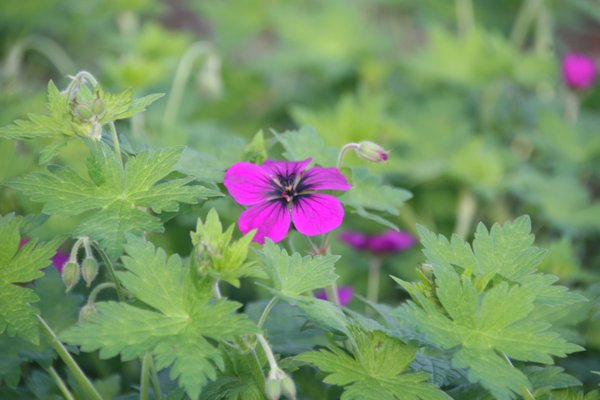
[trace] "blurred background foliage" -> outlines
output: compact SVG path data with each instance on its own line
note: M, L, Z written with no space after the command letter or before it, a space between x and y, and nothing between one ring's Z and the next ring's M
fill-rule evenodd
M161 91L168 94L142 115L118 125L130 148L188 145L181 167L199 177L220 177L223 170L240 158L256 131L263 129L271 158L283 151L270 129L280 132L306 125L314 127L328 146L338 147L351 141L372 140L391 150L390 162L370 167L385 176L385 183L411 190L413 196L392 221L405 230L415 232L416 222L445 235L455 232L470 238L477 221L501 222L525 213L531 214L538 243L550 249L543 268L590 295L591 300L578 327L590 351L569 358L569 370L582 370L577 376L591 386L590 369L600 370L600 328L598 300L600 270L600 86L573 94L561 78L560 60L567 52L579 52L597 59L600 54L600 2L596 0L283 0L194 1L190 0L3 0L0 13L0 124L5 125L30 112L43 112L46 83L51 79L64 88L68 75L83 69L92 72L109 92L131 87L138 96ZM39 167L39 150L49 142L0 142L0 183ZM368 257L335 242L333 251L344 256L337 267L342 282L352 284L359 293L364 292ZM190 252L189 233L200 211L191 209L189 214L170 220L165 234L153 237L170 251ZM385 260L384 271L409 279L422 258L418 247ZM36 213L40 207L5 186L0 186L0 212ZM61 149L57 160L84 167L83 146L72 144ZM241 209L226 199L209 204L218 208L224 222L233 223ZM76 222L48 220L40 236L67 234ZM344 227L375 233L386 228L349 216ZM404 295L386 280L381 293L386 302L397 303ZM235 297L255 299L255 285L244 285ZM346 161L353 166L365 163L350 154ZM569 113L569 100L578 103L578 114Z

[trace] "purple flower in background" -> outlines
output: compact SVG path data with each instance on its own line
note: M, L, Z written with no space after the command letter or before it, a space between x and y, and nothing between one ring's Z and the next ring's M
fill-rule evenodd
M562 71L565 82L569 87L575 90L584 90L588 88L593 84L597 74L597 69L595 61L593 58L584 55L573 53L569 53L564 56L562 62Z
M304 235L311 236L322 234L337 228L343 220L344 210L339 200L331 195L316 193L317 190L348 190L351 186L337 168L314 167L307 169L312 159L311 158L298 162L291 162L267 160L261 166L246 162L239 162L230 167L225 174L224 183L230 194L240 205L251 206L241 214L238 223L240 230L245 234L255 229L257 230L253 240L261 244L265 243L265 238L269 238L275 242L282 240L286 235L292 222L297 230Z
M401 231L389 230L383 233L374 235L368 235L360 232L352 231L345 231L340 236L340 240L356 249L361 250L369 251L376 254L397 253L405 250L411 247L415 244L416 240L411 234Z
M337 289L338 296L340 303L340 305L344 306L348 304L352 300L353 294L353 289L349 286L343 286ZM322 300L328 300L328 296L326 290L321 290L315 294L315 297Z
M54 256L52 258L52 262L55 267L58 271L59 273L62 272L63 267L67 262L69 258L69 254L58 250ZM23 238L19 244L19 248L22 248L29 240L30 239L24 238Z

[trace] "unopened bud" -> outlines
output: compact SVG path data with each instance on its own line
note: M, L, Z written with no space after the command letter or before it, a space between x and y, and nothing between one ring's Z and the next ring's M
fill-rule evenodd
M80 267L78 263L74 261L69 261L64 265L61 276L63 281L66 286L66 292L68 292L79 282L81 274L80 271Z
M295 400L296 398L296 389L294 381L287 375L285 377L281 379L281 386L282 394L286 396L287 398L291 400Z
M387 161L389 157L388 152L384 148L377 144L373 142L369 141L363 141L359 143L356 149L358 156L369 161L377 163Z
M93 117L93 113L89 106L86 104L76 104L74 108L74 113L76 117L83 121L87 121L89 120Z
M91 108L91 110L95 116L101 117L104 113L106 108L104 103L103 100L97 97L92 103Z
M269 400L278 400L281 396L282 390L282 386L281 382L278 378L269 376L265 382L265 393Z
M82 276L85 282L87 287L89 287L98 274L99 267L97 261L92 257L87 257L83 260L81 269L82 271Z
M79 322L83 321L87 319L97 311L97 310L94 304L92 304L86 303L81 309L79 313Z

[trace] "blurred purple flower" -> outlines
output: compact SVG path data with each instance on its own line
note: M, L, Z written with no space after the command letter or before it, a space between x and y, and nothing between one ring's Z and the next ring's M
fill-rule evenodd
M569 53L564 56L562 62L562 72L565 83L571 88L575 90L584 90L590 87L594 83L597 73L597 67L594 59L584 55L573 53Z
M395 253L404 251L413 246L416 242L415 238L407 232L391 230L389 230L380 234L373 235L369 235L354 231L345 231L340 236L340 240L352 247L358 250L363 250L378 254Z
M268 238L275 242L281 241L286 235L292 222L299 232L308 236L323 234L337 228L343 220L344 210L339 200L335 197L328 194L317 193L318 190L348 190L351 186L337 168L308 167L312 158L297 162L276 161L266 160L261 166L245 162L239 162L233 165L226 171L223 183L235 201L244 206L250 206L239 216L238 225L242 233L246 234L255 229L257 230L253 240L261 244Z
M58 271L60 274L62 271L63 267L67 262L69 258L69 254L65 252L58 250L52 258L52 262L54 266ZM24 238L23 238L19 244L19 248L22 248L29 240L30 239Z
M340 303L340 305L344 306L348 304L352 300L353 294L353 289L349 286L343 286L337 289L338 296ZM328 300L328 296L326 290L321 290L315 294L315 297L322 300Z

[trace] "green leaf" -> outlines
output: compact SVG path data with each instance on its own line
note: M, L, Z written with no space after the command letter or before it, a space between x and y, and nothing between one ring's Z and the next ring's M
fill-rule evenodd
M209 285L193 283L192 270L183 266L179 256L168 257L162 249L157 249L150 243L131 236L126 246L127 255L122 258L125 270L117 273L119 278L132 295L145 304L144 308L122 303L106 302L97 303L98 312L61 334L61 339L71 344L80 345L83 351L100 350L100 358L108 358L120 354L123 360L129 360L150 352L154 355L158 369L170 367L171 378L178 380L191 398L197 399L202 388L208 381L216 378L217 370L225 367L220 351L211 341L226 341L233 340L243 335L257 332L256 326L242 314L234 313L241 305L227 300L211 302Z
M51 80L48 84L48 102L47 107L51 113L50 115L36 114L29 114L27 119L16 120L13 124L0 128L0 137L8 139L26 139L39 137L60 136L73 136L77 131L77 125L73 120L70 111L69 99L67 93L61 93Z
M195 204L210 197L218 196L220 193L199 185L189 185L190 178L167 179L178 161L182 148L173 148L156 151L145 151L129 158L123 171L114 153L104 143L97 143L88 162L88 177L83 177L67 167L54 167L42 172L36 172L14 181L10 185L36 201L44 203L43 212L52 215L79 215L85 212L85 217L75 231L75 235L86 235L100 242L107 250L109 255L114 258L121 253L126 233L141 234L145 232L162 231L162 225L159 218L144 209L148 209L158 213L165 211L177 211L180 203Z
M273 283L273 288L287 296L294 296L331 285L337 278L334 272L334 265L340 257L331 255L323 256L309 256L301 257L299 253L294 253L290 256L285 249L280 248L268 239L262 250L259 254L263 262L265 268Z
M421 287L398 281L407 288L414 301L402 306L399 318L410 323L421 334L424 342L452 353L452 363L457 368L467 368L469 381L481 383L497 399L512 399L524 390L532 390L532 385L520 370L512 366L510 359L552 365L554 356L563 357L570 353L582 350L580 346L570 343L551 330L551 320L533 312L540 307L552 304L572 304L586 300L581 295L568 292L566 288L552 285L558 278L535 272L545 251L534 246L528 217L521 217L503 225L495 224L489 232L481 223L475 235L473 249L455 235L450 242L441 236L437 237L423 228L419 228L425 248L424 252L435 276L435 295ZM463 273L456 273L455 266Z
M0 218L0 334L5 333L11 336L18 336L34 344L39 344L38 323L36 317L38 310L31 304L40 300L34 290L14 284L24 284L43 276L41 269L47 266L51 263L50 259L55 253L61 240L57 239L44 243L40 243L36 241L29 241L23 247L19 248L21 237L19 231L22 222L21 218L11 214Z
M416 400L451 399L447 395L431 384L426 382L429 377L426 373L406 372L408 366L415 358L416 348L408 345L379 331L367 332L355 328L350 330L355 346L350 354L339 348L333 347L296 356L298 360L313 364L327 374L324 380L327 383L345 387L341 399L391 399L412 399Z
M91 93L91 89L85 86L80 86L77 95L77 101L82 105L88 105L98 97L103 103L105 110L101 115L90 117L88 121L77 118L73 108L74 101L66 90L61 92L51 80L48 85L48 102L47 107L50 115L36 114L29 114L27 119L16 120L12 125L0 128L0 137L11 139L23 139L55 136L68 137L78 135L88 135L93 131L95 126L101 129L102 125L109 123L115 120L128 118L137 113L144 111L147 106L163 96L163 94L154 94L133 100L131 88L117 94L106 93L99 86L95 88L96 93Z
M315 129L309 126L303 126L299 131L286 131L281 134L274 133L275 137L281 144L284 150L283 154L289 161L300 161L308 158L312 158L314 163L324 166L335 166L337 158L337 149L326 146L324 142Z
M378 175L369 175L367 168L352 168L352 188L341 196L340 200L350 211L363 217L394 229L398 230L397 226L379 214L382 213L393 216L399 215L399 209L406 201L412 197L411 193L405 190L396 188L382 183L382 177ZM373 193L378 193L374 197Z
M483 224L478 225L473 243L473 249L455 234L450 242L442 236L436 236L419 225L418 230L425 248L424 253L432 263L447 263L461 268L467 273L472 273L482 276L489 273L498 274L511 281L519 282L536 271L547 251L533 246L534 237L531 233L531 223L528 216L521 216L515 220L501 225L496 223L489 232Z
M260 272L255 264L246 261L249 246L254 236L254 231L233 242L232 237L235 225L233 223L224 233L217 211L213 208L209 212L204 223L199 217L197 224L196 232L192 232L192 242L195 247L195 261L201 271L217 279L226 281L239 288L239 278L258 275Z
M243 156L242 157L242 161L250 162L256 164L262 164L268 157L264 139L264 135L262 130L259 130L255 135L250 143L245 147Z

